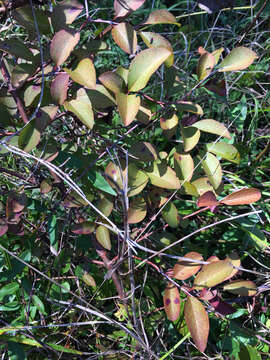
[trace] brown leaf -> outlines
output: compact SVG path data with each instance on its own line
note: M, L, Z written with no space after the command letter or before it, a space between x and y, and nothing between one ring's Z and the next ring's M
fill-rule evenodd
M200 207L204 207L208 206L209 207L218 205L218 200L217 202L215 194L211 191L208 191L201 195L197 201L197 206Z
M230 194L221 200L220 202L224 204L232 206L233 205L240 205L249 204L253 203L257 201L261 198L261 193L258 189L254 188L251 188L247 189L242 189Z
M169 284L166 288L164 294L163 299L165 311L168 319L172 321L174 321L178 319L180 312L180 297L178 289L175 285L171 284Z
M184 311L185 320L188 328L190 332L195 344L199 351L203 352L207 345L208 336L209 332L209 319L206 311L204 307L200 301L194 297L189 296L186 301Z
M196 264L195 262L182 261L178 261L175 265L173 269L173 277L179 280L185 280L194 275L200 270L201 266L200 264ZM196 260L203 261L203 259L202 255L196 252L190 252L184 255L184 257L189 258Z

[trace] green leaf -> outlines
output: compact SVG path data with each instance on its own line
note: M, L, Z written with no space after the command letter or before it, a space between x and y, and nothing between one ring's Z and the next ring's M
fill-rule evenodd
M131 163L128 167L128 186L129 190L128 195L130 197L138 194L144 189L147 184L149 180L148 176L142 171L137 168L135 164Z
M168 11L164 9L160 10L156 10L150 13L149 17L148 18L143 24L174 24L178 26L181 26L177 21L174 15L172 14Z
M254 60L258 58L258 57L256 53L250 49L245 47L236 47L231 51L219 65L219 70L220 72L241 70L245 69L252 64Z
M177 101L176 106L179 111L185 111L193 113L200 115L203 115L203 111L200 105L193 103L189 101Z
M177 176L181 182L187 181L188 182L190 181L193 175L194 167L194 163L192 158L190 154L179 153L175 152L174 155L174 169L176 173Z
M30 106L39 94L40 94L41 90L41 86L39 85L31 85L27 87L27 88L24 92L24 102L26 107Z
M94 109L105 109L110 107L115 106L115 100L109 92L103 85L99 84L97 84L95 90L87 90L87 94L91 102Z
M179 227L180 221L180 217L178 213L178 211L175 205L171 202L169 202L163 209L161 213L164 220L170 227L175 228Z
M10 54L13 56L24 59L29 61L33 61L33 54L23 42L18 39L12 38L4 41L0 41L0 50L1 50Z
M14 66L14 67L11 74L11 81L12 85L16 88L20 88L33 73L35 72L36 68L34 65L26 63L22 63Z
M104 86L115 94L117 94L123 92L125 88L125 82L122 77L115 72L109 71L104 73L99 76L99 80Z
M215 189L217 189L221 183L222 179L222 171L220 163L218 159L213 154L209 153L207 153L205 158L202 162L202 166L205 172L208 177L210 182Z
M239 164L241 159L240 160L240 155L238 151L233 145L225 143L226 142L218 142L216 143L210 143L206 144L206 150L210 152L225 159L234 163Z
M240 226L243 231L249 235L249 238L258 250L269 249L270 245L264 233L260 230L256 224L248 219L242 219L244 218L240 219L235 220Z
M134 144L133 144L130 149L129 152L132 158L136 160L145 162L146 161L153 161L157 159L157 153L155 148L151 143L145 142L138 142Z
M58 230L57 219L56 215L51 215L49 218L47 228L48 233L50 242L50 249L53 254L56 255L58 254Z
M23 348L21 345L13 340L14 341L8 341L8 359L11 360L26 360L27 358ZM16 339L16 336L15 337Z
M80 39L80 33L72 29L62 29L55 34L51 42L50 47L50 54L52 59L56 65L57 66L59 66L63 64L67 59L72 51L78 43Z
M39 297L37 295L33 295L32 298L32 300L34 304L42 314L46 314L45 307L43 303Z
M205 52L205 53L201 55L198 62L197 71L198 80L200 81L207 77L211 72L213 68L215 65L215 59L213 55L211 53Z
M76 115L79 120L91 130L93 128L94 122L94 116L92 108L90 104L76 99L76 100L65 101L64 106L67 111L70 111Z
M66 68L65 69L65 70L73 81L89 89L95 89L96 87L96 73L94 65L91 59L87 58L85 58L80 61L75 70L72 71Z
M229 133L227 129L224 125L220 123L215 120L211 119L204 119L192 124L192 126L202 131L217 135L222 136L226 138L231 139L230 133Z
M122 22L115 26L114 25L111 32L112 36L112 37L116 44L125 52L129 54L132 54L136 52L137 48L137 36L135 31L133 27L128 23Z
M131 224L135 224L141 222L145 217L147 213L147 206L145 201L143 197L139 197L131 201L128 211L128 223Z
M97 170L98 169L93 169L96 171L92 172L88 172L88 179L90 180L94 187L107 193L115 196L117 195L115 191L113 189L105 179Z
M96 230L96 238L99 244L102 245L105 249L110 250L111 250L111 245L110 234L108 228L102 225L99 225Z
M144 88L147 84L150 78L163 62L171 55L170 51L164 48L152 48L141 51L138 55L135 56L130 65L128 77L128 87L129 91L135 92L140 90Z
M12 295L12 294L16 293L19 289L19 284L15 282L12 282L8 284L1 287L0 290L0 299L2 299L6 296Z
M125 126L127 126L131 124L135 118L138 112L140 105L140 97L135 94L128 95L128 94L121 93L117 93L116 96L116 101L119 113L123 122Z
M183 143L184 151L187 152L191 151L197 144L199 140L200 136L200 130L199 130L192 126L188 126L190 127L183 127L182 130Z
M206 287L207 288L209 288L217 285L221 283L232 273L233 269L233 267L230 261L222 260L218 261L216 261L209 264L203 266L201 270L197 275L194 281L194 289L201 290Z
M256 295L257 291L257 288L254 282L248 280L244 280L238 279L236 280L224 285L223 288L224 291L228 291L236 295L245 296L252 296Z
M165 164L159 164L155 162L154 162L150 171L147 171L147 175L149 176L150 180L151 183L156 186L159 187L166 189L179 189L180 187L180 182L175 173L170 167Z
M29 122L25 126L20 133L18 141L18 146L23 150L26 152L30 152L31 150L37 146L40 141L41 137L41 130L37 123L35 119L34 119Z

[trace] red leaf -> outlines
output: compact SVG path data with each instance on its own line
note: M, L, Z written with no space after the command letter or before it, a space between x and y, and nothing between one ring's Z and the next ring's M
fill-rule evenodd
M197 206L200 207L206 207L204 206L212 207L218 205L218 201L217 201L215 196L213 192L212 191L208 191L206 192L198 198L197 202Z

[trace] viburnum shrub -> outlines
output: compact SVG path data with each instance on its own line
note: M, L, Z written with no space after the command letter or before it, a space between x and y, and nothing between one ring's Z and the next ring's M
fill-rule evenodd
M15 23L26 31L25 41L14 35L0 41L1 61L1 87L0 92L1 130L0 151L2 158L25 159L24 169L28 170L18 178L27 179L27 185L19 188L9 181L0 224L0 235L5 239L55 228L57 220L53 212L41 216L40 223L31 225L33 206L30 200L48 199L55 204L54 211L59 207L71 210L69 230L73 236L88 235L104 265L110 272L120 298L127 305L126 294L111 266L110 259L117 255L121 262L128 262L127 251L144 251L157 252L143 246L138 242L148 222L154 221L160 212L166 226L173 228L185 227L185 219L180 216L173 197L177 193L185 199L196 199L200 212L209 209L215 213L220 207L250 204L260 199L260 191L254 188L238 190L222 198L223 186L222 160L226 160L236 166L242 161L237 146L233 145L230 128L215 119L204 117L204 105L192 101L192 92L200 87L222 96L227 93L223 73L246 69L258 57L254 51L244 46L235 47L221 59L225 49L219 48L211 52L199 46L195 86L187 91L178 76L178 68L174 66L174 45L156 30L164 26L178 29L180 25L174 15L165 9L153 10L144 21L138 22L136 12L146 0L114 0L114 14L112 19L95 17L95 13L85 18L80 18L85 6L77 0L55 1L49 9L25 5L12 9L9 14ZM223 290L242 296L254 296L256 292L255 282L243 279L231 280L240 266L240 258L234 253L221 260L214 256L204 261L200 253L195 251L180 255L173 269L166 274L168 282L164 294L164 307L168 318L187 327L198 349L204 351L207 343L209 328L207 309L211 308L223 315L233 313L232 306L223 301L216 286L224 282ZM108 43L118 48L119 59L102 67L103 55L109 50ZM49 234L50 252L58 257L60 246L54 231ZM86 272L80 275L86 284L95 284L94 276ZM94 33L91 26L102 23ZM171 248L172 244L165 247L161 252ZM191 283L185 281L195 275ZM119 239L119 250L114 240Z

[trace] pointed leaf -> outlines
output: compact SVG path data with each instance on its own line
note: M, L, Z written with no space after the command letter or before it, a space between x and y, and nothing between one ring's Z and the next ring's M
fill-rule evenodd
M222 48L217 49L211 53L213 56L215 60L215 65L217 64L223 51L224 51L224 50L223 46Z
M157 153L155 147L151 144L147 142L139 142L132 145L129 151L129 153L131 156L131 158L136 159L136 160L145 162L146 161L153 161L157 159Z
M33 54L23 42L16 38L12 38L4 41L0 41L0 51L6 52L9 54L18 58L24 59L29 61L33 61Z
M110 107L115 106L115 100L112 96L104 86L100 84L97 84L95 90L87 90L87 94L91 102L94 109L105 109Z
M123 17L127 15L129 13L135 11L140 7L142 6L145 1L146 0L124 0L118 1L120 0L114 0L114 5L115 17Z
M121 76L116 73L116 72L109 71L104 73L99 76L99 80L105 87L111 91L116 94L121 93L125 90L125 83Z
M203 53L205 54L202 54L198 62L197 71L198 80L200 81L207 77L211 72L215 64L215 59L213 55L207 52Z
M178 213L178 211L175 205L171 202L169 202L163 209L161 213L164 220L169 226L173 228L177 228L179 226L180 222L180 217Z
M151 172L146 172L150 179L150 181L153 185L166 189L179 189L181 185L180 186L180 182L175 173L170 167L165 164L158 164L154 161Z
M219 70L220 72L241 70L245 69L252 64L254 60L258 58L257 54L255 52L248 48L244 47L237 47L232 50L219 65Z
M233 145L225 143L226 142L219 142L215 143L210 143L206 144L206 150L210 152L225 159L234 163L239 164L240 162L240 155L238 151Z
M235 267L240 267L241 265L241 261L238 254L236 252L232 252L232 253L228 255L224 261L226 261L233 265L233 267L233 269L231 273L225 280L225 281L230 279L235 276L238 272L239 270L236 268L234 268Z
M143 197L139 197L135 199L131 202L131 203L128 210L128 223L131 224L135 224L141 222L145 217L147 213L147 206L145 201Z
M41 86L39 85L31 85L27 87L27 88L24 92L24 102L26 107L30 106L39 94L40 94L41 90Z
M80 61L75 70L71 71L72 70L65 69L65 70L73 81L89 89L95 89L96 87L96 73L94 65L91 59L87 58L85 58Z
M210 182L215 189L217 189L221 183L222 179L222 171L220 163L218 159L213 154L209 153L207 153L205 158L202 162L202 166L205 172L208 177Z
M146 45L150 48L158 47L162 47L165 48L171 52L171 54L165 62L165 65L169 67L173 65L174 59L173 49L171 44L166 38L161 35L157 33L151 32L140 32L139 34Z
M226 127L222 124L212 119L203 119L205 120L201 120L193 124L192 126L202 131L217 135L222 136L226 138L231 139L230 133L228 131Z
M95 224L92 222L88 221L72 225L70 231L75 234L81 234L86 235L94 232L95 228Z
M139 109L140 105L140 97L135 94L130 95L122 93L118 93L117 95L116 93L116 101L118 108L119 113L124 124L126 126L130 125L135 118Z
M179 153L175 152L174 155L174 169L178 178L182 182L190 181L193 175L194 167L194 163L192 157L188 154Z
M148 18L144 23L145 24L174 24L178 26L181 26L177 21L174 15L172 14L168 11L164 9L160 10L156 10L151 13L150 14Z
M107 217L109 217L113 209L114 205L112 199L112 197L103 195L103 197L99 200L97 204L97 208Z
M94 278L93 277L93 276L86 272L84 272L83 276L82 274L82 279L87 285L95 288L96 287L96 283Z
M92 129L94 124L94 116L92 108L90 105L82 101L76 100L72 100L70 101L66 101L64 104L65 109L75 114L80 121L90 129Z
M148 176L142 171L137 168L136 165L131 163L128 167L128 186L129 190L128 195L130 197L138 194L144 189L147 184L149 180Z
M200 130L199 130L192 126L188 126L190 127L183 127L182 130L183 143L184 151L187 152L188 152L194 148L197 144L199 140L200 136Z
M64 0L59 3L53 8L53 12L51 18L53 27L55 31L57 31L65 27L65 25L71 24L83 10L83 5L78 2L80 1L74 0Z
M211 264L205 265L202 268L202 269L197 275L194 281L194 289L200 290L205 287L212 287L217 285L221 283L230 275L233 270L232 264L230 262L223 260L219 261L209 263Z
M185 280L194 275L200 270L201 266L200 264L196 264L195 262L182 261L178 261L175 265L173 269L173 277L179 280ZM202 255L196 252L190 252L184 255L184 257L189 258L196 260L203 261L203 259Z
M101 225L99 225L96 230L96 238L99 244L103 246L105 249L110 250L111 250L111 243L109 230L105 226Z
M206 347L209 333L209 320L208 315L204 307L200 301L194 297L188 296L185 304L184 313L186 323L189 330L192 338L195 344L199 351L204 352Z
M221 203L232 206L235 205L239 205L250 204L260 200L261 196L261 192L258 189L254 188L248 188L250 189L245 188L234 192L235 193L230 194L224 198L220 201Z
M168 319L172 321L176 321L178 319L180 312L180 297L178 288L174 285L172 284L168 284L164 292L163 301L166 314Z
M243 280L239 279L237 280L236 280L224 285L223 288L224 291L228 291L236 295L245 296L252 296L256 295L257 289L257 288L254 282L247 280Z
M67 94L69 79L69 75L66 73L59 73L53 81L50 88L50 91L52 98L57 104L62 105L63 105L65 101L67 98Z
M113 26L111 33L112 33L112 37L116 44L125 52L129 54L132 54L136 52L137 48L137 36L135 31L133 27L128 23L123 22L115 26Z
M30 121L29 121L20 133L18 142L18 146L23 150L26 152L30 152L31 150L37 146L40 141L41 137L41 130L37 123L35 119L34 119Z
M152 48L141 51L137 56L136 54L135 58L131 61L128 77L128 87L129 91L135 92L140 90L144 88L147 84L150 78L159 67L170 55L170 51L164 48Z
M117 183L121 190L122 188L123 190L123 181L125 181L126 177L126 169L121 169L119 166L112 162L109 162L107 166L106 165L105 174L106 174L116 183ZM115 188L115 184L111 181L108 179L107 179L110 185L114 188Z
M204 207L208 206L209 207L216 206L220 203L216 200L216 198L215 194L211 191L208 191L201 195L197 201L197 206L200 207Z
M53 61L55 62L56 66L59 66L63 64L67 59L72 51L78 43L80 39L80 35L79 33L72 29L62 29L55 34L51 42L50 47L50 54Z

